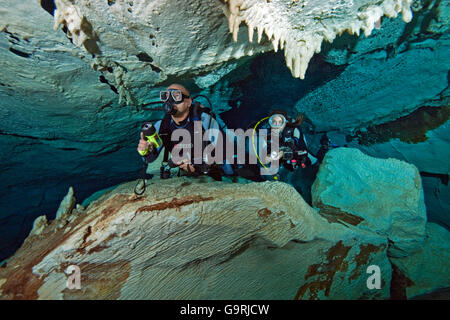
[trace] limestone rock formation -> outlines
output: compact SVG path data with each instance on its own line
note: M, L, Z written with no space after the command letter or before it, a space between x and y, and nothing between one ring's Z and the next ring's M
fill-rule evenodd
M394 120L411 113L420 107L448 106L448 89L447 72L450 67L448 56L450 49L449 17L450 9L442 1L426 1L426 5L410 24L406 25L398 19L387 19L382 22L381 29L375 30L369 38L344 35L331 44L323 47L323 58L332 63L346 68L339 76L301 97L296 103L296 109L309 115L320 130L338 130L369 126Z
M383 158L395 158L414 164L428 181L424 186L428 217L433 221L450 226L450 217L447 213L450 205L450 198L445 196L448 184L439 180L447 181L450 170L449 156L450 128L448 121L450 113L448 71L450 67L449 27L450 8L441 1L414 1L415 13L413 19L405 28L401 27L402 22L398 19L383 19L380 30L374 30L370 38L358 38L344 35L322 50L325 59L333 64L340 65L345 69L339 76L305 95L296 102L296 109L309 115L319 130L333 130L327 134L337 144L359 149L371 156ZM366 88L370 88L371 94L367 94Z
M313 55L321 50L322 41L332 42L336 36L341 34L345 31L359 35L361 29L368 37L376 26L379 29L383 15L393 19L401 12L404 22L410 22L412 18L411 4L413 0L355 1L305 1L275 0L271 1L261 0L225 0L229 5L227 13L230 30L233 34L233 39L237 41L239 26L243 20L247 25L249 41L252 42L255 28L260 43L263 32L272 43L275 51L279 48L284 49L287 65L295 77L304 78L307 66Z
M17 253L9 259L6 268L0 268L0 296L4 299L291 299L334 299L389 298L391 268L387 255L387 239L375 233L330 223L304 202L300 195L289 185L274 182L239 184L216 182L211 179L190 179L182 177L151 183L143 197L136 197L133 193L134 182L125 183L107 192L90 204L83 213L77 213L71 221L56 219L39 234L32 234ZM67 276L65 272L70 265L79 266L81 273L81 290L66 288ZM380 289L368 289L366 269L371 265L378 265L382 272Z
M345 148L337 148L328 152L320 168L312 188L312 195L313 205L318 208L320 213L331 222L353 225L359 228L371 230L388 237L390 244L388 252L393 257L408 256L422 248L425 235L425 225L427 220L421 180L418 170L413 165L394 159L377 159L366 155L357 149Z
M364 152L370 155L386 158L393 157L414 164L421 172L425 172L445 175L450 172L450 163L446 160L450 158L450 149L445 147L450 144L450 124L448 121L450 114L450 104L442 107L434 107L420 108L407 117L403 118L377 126L374 126L365 132L358 132L360 145L355 141L349 144L351 146L358 146ZM447 102L442 101L444 105ZM406 129L409 125L410 129ZM413 125L414 122L418 124Z
M68 215L71 213L74 208L76 203L76 199L74 196L74 192L73 187L70 187L67 194L66 195L61 202L56 214L56 219L57 219L63 216Z
M444 288L450 288L450 282L449 272L450 268L450 232L444 228L434 223L427 223L426 228L426 238L422 249L408 257L391 259L392 262L397 269L403 280L401 290L404 297L409 298L429 293Z
M31 229L30 235L38 235L42 233L42 232L48 224L47 216L43 215L35 219L32 230Z
M165 0L161 1L137 0L131 1L108 1L67 0L45 1L46 6L35 1L26 5L10 0L5 0L2 5L2 23L0 29L19 39L25 39L25 43L17 43L12 52L20 56L35 59L35 52L45 49L43 56L55 56L57 62L68 59L72 54L103 74L103 82L112 88L119 95L119 99L131 104L139 102L153 94L140 90L146 86L152 86L162 82L171 76L189 73L195 75L222 68L223 62L271 50L270 41L275 51L280 47L285 50L286 63L295 77L303 78L311 56L320 51L322 40L332 42L337 35L347 30L358 35L361 29L367 37L384 15L395 19L400 12L404 21L408 22L412 19L411 0L396 0L323 1L317 2L282 0L267 1L263 0L198 1L194 0L184 1ZM247 31L242 28L242 33L248 33L250 42L243 40L234 44L227 30L232 32L234 41L238 41L239 24L243 21L248 25ZM29 15L33 11L41 12L27 21L19 18L25 14ZM54 32L60 27L71 42L65 41L61 33ZM251 43L255 28L258 36L258 44ZM55 17L52 24L44 10ZM54 83L63 91L66 84ZM56 53L70 53L66 57ZM264 33L267 37L261 42ZM26 62L18 60L19 65ZM72 74L74 69L67 69Z
M438 179L431 177L423 177L422 182L423 182L424 192L427 192L426 202L427 212L434 212L433 216L428 220L431 222L435 222L443 226L450 227L450 218L448 213L450 212L450 186L447 179L443 175L442 179Z

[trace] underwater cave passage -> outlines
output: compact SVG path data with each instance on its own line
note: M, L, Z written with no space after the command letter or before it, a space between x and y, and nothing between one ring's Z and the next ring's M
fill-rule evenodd
M40 3L42 8L52 15L53 17L54 15L54 11L56 8L56 4L55 6L54 0L41 0Z
M29 58L31 55L22 51L15 49L11 47L10 49L9 47L9 51L17 55L25 58Z
M431 130L435 129L447 122L450 115L450 106L436 107L422 106L410 114L392 121L377 125L368 127L367 132L357 131L355 135L351 136L352 135L347 136L347 142L357 138L360 145L364 145L366 146L374 144L387 142L393 139L399 139L404 142L414 144L426 141L427 139L426 133Z

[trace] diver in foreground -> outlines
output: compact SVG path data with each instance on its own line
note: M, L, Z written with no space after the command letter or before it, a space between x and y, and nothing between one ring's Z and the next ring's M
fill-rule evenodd
M221 175L233 175L233 170L232 166L226 163L218 164L219 163L208 164L207 158L195 159L194 145L195 141L194 137L195 121L201 121L201 134L208 130L208 141L201 141L202 158L205 147L210 144L216 145L221 130L219 124L214 118L210 109L204 107L199 103L193 101L188 90L184 86L177 84L172 84L165 91L161 91L160 96L160 100L164 103L163 108L167 115L161 120L157 121L154 125L150 122L144 123L141 134L137 150L141 156L145 164L149 164L157 159L162 149L164 148L164 158L160 170L161 178L165 179L170 177L170 169L177 167L183 171L185 175L209 175L217 180L221 180ZM182 144L182 137L177 141L172 141L173 133L178 129L183 129L189 132L192 144L188 145ZM180 155L180 151L184 151L184 157L175 161L174 152ZM169 160L169 153L171 153L171 157Z

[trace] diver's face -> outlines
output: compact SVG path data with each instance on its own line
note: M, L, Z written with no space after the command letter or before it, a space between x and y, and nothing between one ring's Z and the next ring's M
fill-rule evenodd
M281 117L275 117L274 116L273 121L274 126L280 127L281 126L283 121L282 121Z
M182 101L178 103L173 102L173 105L177 111L175 115L177 117L179 117L185 114L189 108L192 102L191 98L184 98L183 101ZM176 89L181 90L184 95L188 95L188 93L183 91L182 88L180 88L176 86L171 86L167 88L167 90L172 89Z
M271 121L271 125L272 133L278 135L279 135L284 127L283 125L284 123L284 119L280 116L275 115L275 116L272 117L270 121Z
M191 101L188 97L181 102L182 103L176 104L174 102L175 109L176 107L177 113L174 115L178 116L184 114L188 109L190 105L190 101Z

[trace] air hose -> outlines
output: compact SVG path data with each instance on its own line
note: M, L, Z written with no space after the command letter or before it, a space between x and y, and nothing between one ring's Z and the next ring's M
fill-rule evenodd
M258 122L256 124L253 129L252 136L252 143L254 151L258 159L258 160L265 169L268 169L262 162L260 158L256 149L255 143L254 142L254 138L256 130L256 129L261 122L271 117L269 116L262 119Z

